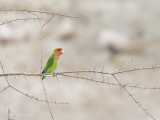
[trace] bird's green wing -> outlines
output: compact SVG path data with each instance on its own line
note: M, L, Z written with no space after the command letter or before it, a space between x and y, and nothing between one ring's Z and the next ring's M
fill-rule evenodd
M42 73L46 73L49 68L51 67L54 62L54 56L50 56L50 58L49 58L45 67L43 71L42 72Z

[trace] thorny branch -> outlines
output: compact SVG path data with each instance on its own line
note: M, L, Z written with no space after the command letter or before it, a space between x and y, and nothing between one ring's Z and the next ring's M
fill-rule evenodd
M7 24L18 21L23 21L34 20L34 21L39 19L39 18L17 18L12 20L7 21L9 20L4 21L1 23L0 24L1 25ZM41 19L43 18L40 18L40 20Z
M77 73L86 73L101 74L105 75L106 74L115 75L124 73L131 72L146 70L151 70L160 69L160 67L156 66L158 67L151 67L139 68L131 69L123 71L113 72L115 73L110 72L96 71L95 70L91 71L78 71L62 72L52 73L48 73L44 75L45 74L31 73L24 73L26 72L20 73L12 73L4 74L0 74L0 77L9 76L38 76L42 77L40 76L52 77L56 75L56 76L61 75L59 76L63 76L79 79L83 79L88 80L92 82L101 83L111 85L116 85L116 86L120 84L116 84L111 82L107 82L103 80L104 81L98 81L94 79L82 77L77 75L79 74ZM160 87L141 87L137 85L133 85L125 84L124 87L128 87L138 89L147 89L160 90ZM76 76L72 75L67 75L70 74L76 74Z
M48 102L46 100L40 99L37 97L32 96L19 90L9 83L7 76L4 76L6 81L7 81L8 86L1 90L0 93L2 93L3 92L9 88L10 88L23 95L37 101L44 102ZM59 104L67 104L69 103L61 102L53 101L49 101L50 103ZM4 71L4 69L0 61L1 68L3 72L3 74L5 74Z
M1 23L0 24L1 25L3 25L18 21L22 21L35 20L39 20L41 27L40 25L41 29L41 67L40 71L42 71L42 61L43 57L42 53L43 47L43 28L51 21L54 16L59 16L73 18L77 18L75 17L69 16L57 13L51 12L39 11L31 10L23 9L19 9L15 8L17 9L0 9L0 12L6 12L4 13L11 12L19 12L17 13L21 12L24 13L22 12L30 13L36 17L37 18L18 18L11 20L6 20ZM45 96L46 100L42 100L33 96L31 96L23 92L12 86L9 82L7 78L7 76L5 76L5 78L7 82L8 86L1 90L0 93L8 89L9 88L11 88L17 92L21 93L21 94L26 96L32 99L39 101L46 102L48 106L49 111L51 115L52 120L54 119L53 116L50 106L49 102L50 103L61 104L62 103L56 102L57 101L53 102L50 102L48 99L46 91L44 85L43 81L41 79L41 82ZM49 19L42 25L42 20L44 20L44 18L42 18L42 15L43 14L51 15L51 18ZM3 74L5 74L2 64L0 63L1 65L1 69L2 67ZM39 13L41 16L41 17L38 17L40 16L35 13ZM63 103L62 104L66 104L66 103L61 102Z
M0 77L5 77L6 83L7 81L7 86L1 90L0 91L1 94L3 92L10 88L19 93L31 99L42 102L46 102L48 106L48 107L52 120L54 120L54 118L53 114L51 110L50 103L57 104L68 104L68 103L53 101L49 101L47 95L47 93L43 82L41 79L41 82L43 89L44 94L46 99L45 100L35 97L23 92L12 85L10 83L8 79L8 76L35 76L40 77L44 76L48 77L59 76L69 77L71 78L87 80L88 81L103 84L110 85L122 87L137 105L153 120L155 120L155 118L144 108L128 90L127 88L142 89L160 90L160 87L143 87L136 85L122 84L118 78L117 79L116 75L121 74L138 71L147 70L151 70L160 69L160 66L152 67L137 68L119 71L108 72L104 72L104 67L103 65L102 71L96 71L94 67L94 70L82 71L78 71L62 72L46 74L34 73L25 73L27 72L19 73L5 73L4 69L1 62L0 61L1 68L3 72L4 73L0 74ZM19 21L38 20L39 20L41 27L41 66L40 71L42 71L42 61L43 57L42 53L43 47L43 28L52 20L54 16L59 16L73 18L79 18L62 14L53 12L49 12L36 10L20 9L6 9L2 8L4 9L0 9L0 12L6 12L4 13L11 12L20 12L24 13L24 12L33 14L36 17L34 18L15 18L17 19L3 21L0 25L8 24L14 22ZM79 73L93 73L95 76L96 78L96 74L101 74L102 76L102 80L96 80L94 77L92 78L85 77L79 76ZM104 75L109 75L113 77L117 82L117 83L110 82L106 82L104 78ZM44 18L42 18L42 14L51 15L51 17L43 24L42 25L42 20L44 20ZM37 14L40 14L41 16L40 18ZM71 74L75 74L76 75L71 75Z
M10 87L11 86L6 86L8 87L4 87L0 92L0 93L4 91Z
M156 120L143 106L137 101L133 95L133 94L130 93L124 86L117 78L114 74L112 75L115 79L120 85L127 93L138 106L143 110L146 114L147 115L151 118L153 119L151 120Z
M102 81L96 81L98 80L88 78L88 79L84 77L78 76L76 76L64 74L64 72L58 72L60 73L44 74L46 75L41 74L27 73L12 73L4 74L0 74L0 77L9 76L40 76L41 77L42 76L53 77L53 75L57 75L64 76L72 78L81 79L87 80L93 82L105 84L116 86L118 85L119 87L119 84L110 82ZM160 88L160 87L141 87L137 85L132 85L126 84L123 86L137 89L148 89L159 90Z
M58 13L52 12L43 11L35 10L21 9L9 9L1 8L0 11L3 12L21 12L34 13L44 14L58 16L66 17L73 18L77 18L79 17L70 16Z
M154 120L156 119L141 105L127 89L126 87L138 89L151 89L155 90L156 89L160 89L159 87L141 87L136 85L122 84L115 75L124 73L129 72L131 72L143 70L150 70L159 69L160 67L147 67L143 68L139 68L133 69L111 73L103 72L103 69L101 72L97 71L76 71L66 72L62 72L49 74L43 75L45 74L39 74L23 73L14 73L4 74L6 73L0 74L0 77L15 76L16 74L16 76L20 75L31 76L44 76L53 77L53 75L58 75L68 77L79 79L81 79L97 83L106 84L108 85L119 86L123 88L133 100L144 112ZM90 73L99 74L111 74L111 76L113 76L118 83L114 83L103 81L105 80L99 81L94 79L94 78L95 77L91 78L86 77L78 76L78 73L88 73L86 72ZM5 88L1 91L3 91L7 89L9 87L13 88L15 91L15 88L11 86L9 86ZM68 74L74 74L72 73L77 73L77 76L71 75ZM29 98L36 99L38 98L31 97ZM24 94L20 92L21 91L17 91L19 92L22 94ZM48 100L44 101L47 102L47 101ZM25 93L24 95L26 95ZM39 101L41 101L40 99ZM45 88L44 89L45 91Z
M51 15L50 19L47 20L42 26L42 28L46 26L52 19L54 16L52 13L52 17Z
M48 20L42 25L42 21L40 20L39 20L41 27L41 32L40 30L41 36L41 48L40 52L41 56L41 62L40 73L42 71L42 67L43 67L42 63L43 57L43 29L52 19L54 15L52 14L51 18ZM41 80L41 76L40 79L42 86L43 90L46 100L47 105L51 116L51 119L54 120L54 116L51 109L48 98L47 94L43 81ZM42 18L42 13L41 16Z
M21 76L19 75L25 76L23 75L30 76L46 76L48 77L52 75L52 76L58 74L56 75L61 74L65 74L80 73L91 73L104 74L108 74L115 75L120 74L133 72L138 71L150 70L154 70L158 69L156 70L160 69L160 66L156 66L154 67L150 67L136 68L126 70L115 72L108 72L96 71L95 69L93 70L87 70L89 71L84 70L74 71L62 72L52 73L48 73L44 75L45 74L33 73L21 73L23 72L19 73L6 73L0 74L0 77L5 76Z

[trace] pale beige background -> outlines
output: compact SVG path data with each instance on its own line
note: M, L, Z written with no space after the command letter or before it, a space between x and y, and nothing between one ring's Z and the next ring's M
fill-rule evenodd
M73 16L78 16L78 19L65 18L56 16L44 29L43 52L43 67L54 49L61 46L64 50L64 54L61 59L57 71L63 71L86 70L95 68L100 71L101 71L104 64L104 71L109 72L113 71L123 65L124 69L136 67L146 67L154 65L159 65L160 61L160 15L159 0L85 0L14 0L0 0L0 7L13 8L16 6L21 9L25 9L51 11ZM145 114L133 101L127 94L126 92L119 87L93 83L84 80L80 80L63 77L59 77L59 81L55 78L46 78L44 82L50 100L69 102L69 105L52 105L52 110L56 120L140 120L149 119ZM0 58L6 73L19 72L40 73L41 63L41 58L40 47L41 43L40 36L40 25L38 21L21 21L6 25L0 26ZM0 94L0 120L7 120L7 108L11 108L11 118L15 120L50 120L50 115L46 103L37 102L10 89ZM142 105L150 111L150 112L157 120L160 119L160 99L159 90L138 90L128 88L128 89L138 101L143 103ZM150 87L159 86L159 79L160 75L158 70L153 71L143 71L124 74L117 77L124 83L137 84L143 87ZM8 77L9 81L17 88L29 94L41 98L45 98L42 89L39 77L30 77L19 76L15 77ZM10 20L18 18L36 17L31 14L25 13L7 12L9 13L0 12L0 23L6 20ZM7 85L5 80L2 76L0 79L0 89L3 89ZM94 77L94 74L86 74L82 76ZM102 76L96 76L96 80L102 80ZM42 15L45 20L51 16ZM117 82L111 78L110 82Z

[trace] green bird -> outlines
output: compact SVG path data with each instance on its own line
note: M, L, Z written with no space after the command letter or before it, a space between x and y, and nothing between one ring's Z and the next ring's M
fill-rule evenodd
M53 73L57 67L58 66L60 57L63 53L63 49L61 48L56 48L53 52L49 59L48 59L47 63L42 72L44 74L49 73ZM42 81L45 77L44 75L42 78Z

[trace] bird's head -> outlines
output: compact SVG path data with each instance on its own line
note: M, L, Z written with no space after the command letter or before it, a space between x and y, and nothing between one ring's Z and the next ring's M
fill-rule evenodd
M56 48L54 51L55 54L58 59L60 58L60 57L63 53L63 49L61 48Z

